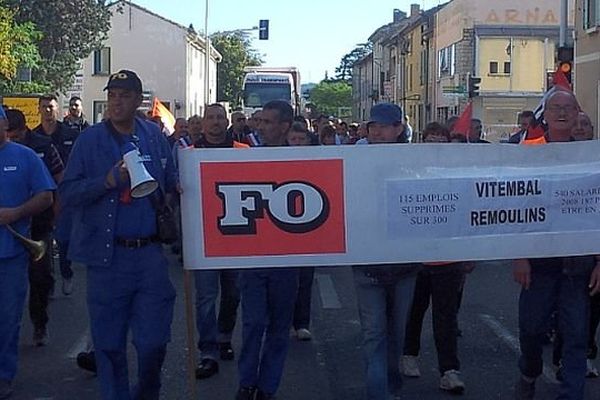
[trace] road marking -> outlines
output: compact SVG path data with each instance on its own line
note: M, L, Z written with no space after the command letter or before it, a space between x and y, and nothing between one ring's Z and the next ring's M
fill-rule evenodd
M517 354L520 355L520 345L518 339L493 316L485 314L480 314L479 316L482 321L503 341ZM555 377L554 371L544 363L543 366L543 376L546 381L552 384L559 384Z
M325 309L342 309L341 304L332 279L330 274L316 274L316 279L318 284L319 290L322 306Z
M67 358L76 359L77 355L81 352L88 351L91 347L91 342L90 338L89 329L84 332L84 334L74 344L70 349L67 354Z

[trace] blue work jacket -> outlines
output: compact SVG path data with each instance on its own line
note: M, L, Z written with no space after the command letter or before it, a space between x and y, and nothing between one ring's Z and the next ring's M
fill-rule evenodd
M71 153L63 180L59 187L59 194L64 208L69 208L73 215L73 220L68 257L73 261L94 266L109 266L112 262L115 234L115 226L120 193L119 189L106 189L105 184L106 175L121 158L119 143L113 137L105 123L99 123L89 128L78 139ZM144 163L147 170L157 180L164 193L171 193L175 191L176 183L176 172L168 143L156 124L136 118L135 123L135 133L140 139L141 153L151 155L151 160Z

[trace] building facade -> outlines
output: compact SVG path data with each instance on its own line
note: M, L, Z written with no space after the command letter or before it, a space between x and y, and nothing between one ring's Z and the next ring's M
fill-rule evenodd
M385 46L385 53L389 56L384 60L387 72L385 76L384 88L389 88L385 100L401 105L415 131L420 131L422 127L421 121L423 113L422 88L419 74L421 67L422 44L421 35L422 17L420 8L418 4L412 4L410 16L403 21L389 36L384 42Z
M77 87L83 100L84 112L89 121L97 122L101 120L106 109L106 95L103 90L110 74L122 69L134 70L142 79L144 90L144 100L142 108L150 108L153 97L158 97L171 111L177 117L186 117L202 113L204 104L205 50L206 46L204 40L194 30L167 19L129 1L119 1L111 6L113 13L108 39L100 50L94 52L82 62L82 69L78 72ZM221 56L211 45L209 68L209 94L210 102L216 101L216 75L217 63L221 60ZM75 91L68 91L68 95L74 95Z
M597 133L600 126L600 104L598 100L600 96L600 0L577 0L576 16L575 65L575 91L582 108L590 117Z
M392 101L394 89L389 83L390 67L390 62L395 60L386 48L386 45L391 35L405 25L407 19L406 13L394 8L393 21L377 29L368 39L372 46L372 51L368 54L356 62L353 67L353 99L352 116L354 120L361 121L369 120L371 106L382 101Z
M507 0L500 2L473 0L453 0L437 13L434 31L437 63L435 96L433 101L436 111L436 119L442 121L452 115L458 115L467 104L468 79L470 75L481 78L479 94L473 101L475 117L482 120L487 138L492 141L505 140L515 128L519 111L536 108L547 87L547 76L554 71L556 63L555 52L559 34L560 2L553 0ZM570 22L573 21L573 4L571 4Z
M492 141L503 141L515 130L519 111L536 108L548 86L548 78L556 67L556 48L559 36L560 2L555 0L453 0L430 10L420 11L418 5L411 5L411 14L379 28L369 39L373 46L372 59L364 58L355 64L356 72L368 83L368 78L362 72L367 70L367 62L371 63L371 96L363 89L360 94L354 93L355 117L368 118L368 107L379 101L391 101L403 106L410 117L415 131L420 132L429 121L444 122L451 116L460 114L468 102L468 82L470 76L481 78L479 94L473 99L474 117L482 120L487 138ZM570 0L570 26L574 21L574 0ZM600 0L577 0L592 2Z
M373 101L373 96L374 92L373 87L373 53L371 52L356 62L353 67L352 84L352 118L356 121L365 121L368 117Z

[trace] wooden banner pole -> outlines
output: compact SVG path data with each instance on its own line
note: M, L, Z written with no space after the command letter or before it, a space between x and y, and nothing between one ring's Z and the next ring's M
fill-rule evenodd
M197 400L197 385L195 373L196 365L196 353L195 332L194 313L193 290L192 285L193 271L185 269L184 272L184 280L185 310L187 331L188 371L188 382L191 399Z

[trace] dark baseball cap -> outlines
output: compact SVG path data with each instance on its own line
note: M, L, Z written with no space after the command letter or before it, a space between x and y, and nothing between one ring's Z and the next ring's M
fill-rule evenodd
M121 70L117 72L110 75L107 85L104 89L105 91L111 89L117 88L121 89L130 90L138 93L142 93L142 83L140 79L136 73L132 71L128 70Z
M402 109L398 105L391 103L379 103L372 107L370 112L370 116L369 123L380 123L386 125L393 125L398 123L402 123L403 117Z

